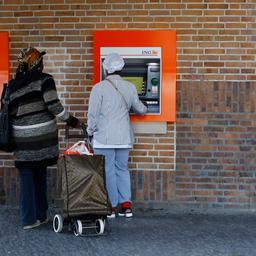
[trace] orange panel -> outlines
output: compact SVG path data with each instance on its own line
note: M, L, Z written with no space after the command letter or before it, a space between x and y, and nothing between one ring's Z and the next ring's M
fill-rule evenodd
M3 85L3 83L7 83L9 78L9 59L8 40L8 33L6 32L0 32L0 96L2 91Z
M144 116L133 116L130 118L134 121L175 121L176 119L176 32L168 30L169 31L134 31L98 31L94 32L94 83L100 82L100 48L103 47L161 47L162 55L162 79L161 88L162 92L161 105L161 114L155 115L148 114Z

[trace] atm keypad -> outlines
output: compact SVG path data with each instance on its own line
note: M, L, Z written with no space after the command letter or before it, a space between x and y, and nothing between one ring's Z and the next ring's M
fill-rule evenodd
M148 101L146 102L150 105L158 105L160 103L157 101Z

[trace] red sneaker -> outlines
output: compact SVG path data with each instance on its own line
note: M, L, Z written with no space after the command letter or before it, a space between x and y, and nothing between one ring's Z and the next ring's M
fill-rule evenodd
M133 217L132 209L130 208L121 208L119 212L118 213L119 216L123 216L127 218Z
M119 212L118 213L119 216L124 216L128 218L132 217L133 215L131 207L131 203L128 201L129 202L125 202L121 203L121 208Z

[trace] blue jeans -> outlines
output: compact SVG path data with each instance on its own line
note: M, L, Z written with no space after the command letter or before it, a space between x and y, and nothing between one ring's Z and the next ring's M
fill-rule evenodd
M97 155L105 155L105 167L106 185L108 194L112 207L116 207L120 203L126 202L130 202L131 198L131 193L130 174L128 170L128 166L129 148L123 148L119 149L113 148L95 148L93 152Z
M25 168L19 169L20 187L20 200L19 204L20 208L20 220L22 225L29 225L34 223L38 220L42 221L46 219L47 217L48 202L47 201L47 180L46 167L40 167L31 169Z

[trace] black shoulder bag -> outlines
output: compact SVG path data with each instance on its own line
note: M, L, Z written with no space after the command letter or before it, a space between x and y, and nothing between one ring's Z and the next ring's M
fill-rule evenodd
M9 114L10 91L10 86L6 84L4 84L4 87L1 99L0 121L0 150L2 151L11 152L13 151L12 134L12 129L11 120Z

